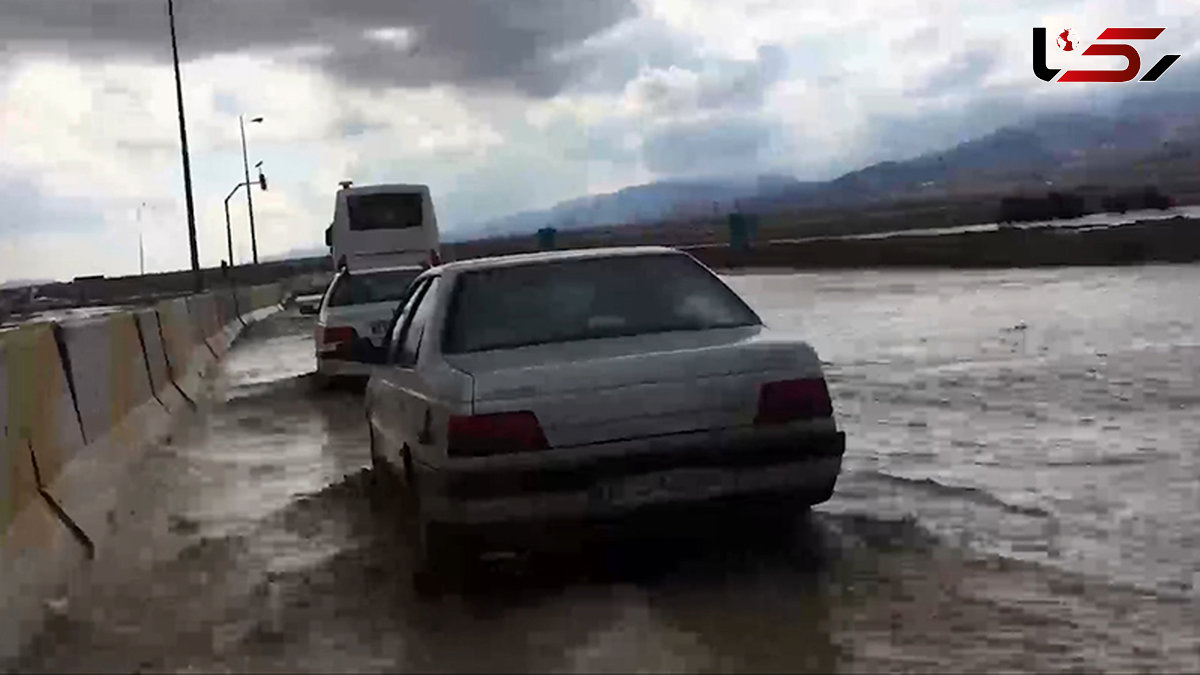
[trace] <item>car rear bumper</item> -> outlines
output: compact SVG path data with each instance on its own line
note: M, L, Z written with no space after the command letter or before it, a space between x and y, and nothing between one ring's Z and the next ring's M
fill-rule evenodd
M843 432L797 434L690 448L673 448L671 452L639 452L620 457L593 458L570 467L528 468L480 471L445 471L419 467L422 514L431 521L462 524L493 524L517 522L604 519L662 507L778 496L794 503L815 504L830 499L840 471L846 442Z
M317 372L321 375L328 377L370 377L373 365L369 363L344 359L326 357L318 355L317 360Z

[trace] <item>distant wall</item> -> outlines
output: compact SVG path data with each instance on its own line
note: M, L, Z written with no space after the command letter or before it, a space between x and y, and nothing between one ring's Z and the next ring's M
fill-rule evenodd
M818 269L827 268L931 267L936 268L987 268L1135 264L1155 262L1187 263L1200 261L1200 221L1178 217L1173 219L1143 222L1105 229L1081 230L1063 228L1003 229L996 231L867 239L831 239L803 242L775 242L759 245L747 251L738 251L725 246L690 247L684 249L713 268L774 267Z
M194 276L190 270L185 270L136 276L89 278L69 282L41 285L38 289L39 294L47 297L67 299L80 304L123 304L193 293ZM228 270L228 276L223 276L220 268L206 268L201 270L205 291L218 291L237 287L280 283L287 287L293 278L332 270L332 261L327 256L292 260L265 262L258 265L236 266Z
M986 232L901 236L865 239L827 238L802 241L770 240L761 234L748 251L733 250L725 241L705 244L680 243L661 237L638 241L614 236L611 241L582 241L565 237L556 247L562 249L617 245L658 244L683 249L714 268L757 267L831 268L918 267L964 268L1134 264L1150 262L1200 262L1200 220L1178 217L1170 219L1145 221L1103 229L1046 228L1026 229L1015 228ZM535 235L454 244L446 247L454 260L538 251Z
M43 601L66 591L89 567L90 560L107 555L106 542L124 526L123 513L116 509L130 463L138 458L142 449L166 435L172 420L195 404L208 369L245 327L277 309L285 291L279 283L243 288L236 294L230 289L160 302L154 307L61 324L40 321L0 332L0 551L0 661L16 655L39 630L43 619Z

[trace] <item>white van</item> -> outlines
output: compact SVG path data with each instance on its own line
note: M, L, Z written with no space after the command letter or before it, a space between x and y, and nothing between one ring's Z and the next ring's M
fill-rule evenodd
M336 194L333 221L326 233L326 244L331 247L334 264L340 268L343 264L352 271L371 269L434 265L440 263L440 243L436 217L428 186L413 184L366 185L354 187L347 180Z

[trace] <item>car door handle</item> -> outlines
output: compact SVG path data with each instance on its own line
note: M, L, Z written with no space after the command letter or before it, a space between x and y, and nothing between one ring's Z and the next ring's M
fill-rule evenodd
M431 427L432 422L430 409L426 408L423 427L418 434L417 439L419 443L427 445L433 442Z

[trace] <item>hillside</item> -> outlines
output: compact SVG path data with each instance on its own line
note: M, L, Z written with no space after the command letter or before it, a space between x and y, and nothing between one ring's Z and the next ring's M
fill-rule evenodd
M998 195L1012 190L1043 190L1048 186L1090 182L1122 187L1162 181L1163 175L1156 171L1130 169L1170 159L1171 164L1195 173L1200 164L1188 165L1192 158L1200 157L1200 93L1172 92L1118 105L1109 114L1065 113L1041 115L949 148L898 161L881 162L823 182L801 182L787 175L683 181L670 180L630 187L608 194L587 196L563 202L547 210L523 212L461 229L459 238L505 236L532 232L546 225L566 230L621 224L642 224L703 218L740 209L759 213L853 208L905 199L949 199L982 194Z
M655 222L708 216L733 210L739 201L767 195L800 193L818 187L818 183L802 183L789 176L764 175L756 177L723 177L693 180L670 180L625 188L614 193L586 196L562 202L547 210L521 212L466 228L472 236L499 236L534 231L547 225L566 230L606 225Z

